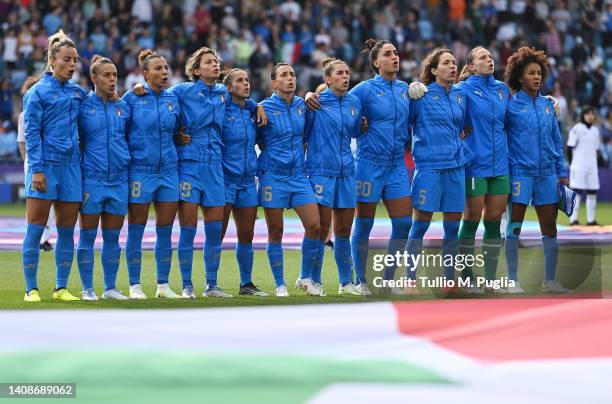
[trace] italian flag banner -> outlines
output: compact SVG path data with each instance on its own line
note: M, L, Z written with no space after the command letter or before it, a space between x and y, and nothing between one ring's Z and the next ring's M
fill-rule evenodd
M494 300L464 300L403 303L377 303L240 308L159 310L0 311L0 382L39 383L76 383L76 398L69 402L98 403L154 403L169 402L244 403L497 403L609 403L612 396L612 301L604 299L498 299Z

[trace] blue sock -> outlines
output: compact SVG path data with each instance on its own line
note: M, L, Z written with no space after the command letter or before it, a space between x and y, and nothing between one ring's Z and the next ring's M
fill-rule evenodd
M394 255L398 252L404 251L408 237L412 224L412 220L411 216L403 216L401 217L391 218L392 230L387 249L387 254ZM396 268L395 264L384 268L384 279L389 280L394 278Z
M33 289L37 289L37 274L40 250L40 241L44 230L44 226L33 224L28 224L22 247L22 264L25 280L26 293Z
M104 286L105 290L116 289L116 279L119 267L121 251L121 248L119 244L119 237L121 228L117 228L113 229L102 229L103 243L101 253L101 257L104 279Z
M236 249L236 256L238 264L240 275L241 283L240 281L241 286L252 282L252 278L253 260L254 255L252 243L245 243L237 242Z
M505 245L505 254L509 280L518 281L518 257L519 239L520 229L522 225L522 222L509 222L507 226Z
M172 255L172 245L171 237L173 225L168 225L166 226L156 226L156 241L154 249L157 272L157 284L169 283L169 274L171 269Z
M177 252L182 280L183 288L189 286L193 286L191 277L192 277L193 252L194 248L194 240L197 230L197 226L181 226Z
M334 242L334 255L337 267L338 267L339 281L340 285L344 286L351 283L351 264L352 264L350 252L350 242L349 238L340 237L336 236Z
M97 233L97 228L92 228L90 229L81 229L77 249L77 263L82 285L84 290L93 288L94 257L94 244Z
M204 248L204 260L206 280L206 284L212 288L217 286L217 275L220 263L220 260L222 244L221 236L223 221L211 221L204 224L205 237Z
M423 244L423 240L424 236L430 225L430 221L421 221L415 220L413 223L409 233L407 245L406 249L407 249L408 254L415 258L420 255L422 250ZM406 267L406 272L407 276L411 279L416 279L416 266L411 265L412 263L412 258L409 261L410 264Z
M559 246L558 247L558 242L556 237L551 237L543 236L542 239L544 254L545 265L545 269L544 280L547 282L555 280Z
M459 234L460 221L443 221L443 225L444 233L442 253L443 261L446 261L445 256L450 254L453 258L452 261L452 265L448 265L444 266L444 275L445 279L454 280L454 276L455 270L454 265L459 249L458 232Z
M283 273L283 252L281 243L272 242L268 242L267 247L267 253L269 262L273 276L275 281L276 287L278 287L285 284Z
M126 259L130 286L136 284L140 283L142 252L142 240L145 228L145 225L139 224L128 224L128 234L126 244Z
M322 283L321 277L324 258L325 248L325 241L319 240L317 248L316 256L311 272L311 280L316 283Z
M365 218L355 217L354 229L351 238L351 248L353 264L355 269L356 284L366 283L366 268L365 268L368 256L369 238L374 222L374 218Z
M55 250L56 272L56 289L66 288L74 256L74 227L62 227L58 226L57 229L58 236Z
M317 258L319 240L315 240L308 238L304 235L301 246L302 260L300 276L300 279L311 279L313 267Z

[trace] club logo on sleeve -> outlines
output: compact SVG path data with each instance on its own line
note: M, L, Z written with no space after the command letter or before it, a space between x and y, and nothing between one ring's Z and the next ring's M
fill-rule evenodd
M74 94L75 98L80 99L81 99L81 94L78 90L74 90Z
M462 101L462 97L461 96L457 96L457 101L460 105Z
M302 107L301 106L297 108L299 114L302 115L303 113Z
M116 111L117 116L121 117L123 114L122 110L119 108L117 108Z
M483 95L480 91L476 90L474 90L474 93L480 96L481 97L483 97Z
M550 111L549 107L546 107L545 110L547 115L550 115Z
M434 100L438 100L440 97L436 95L432 97Z
M503 94L502 90L498 90L498 92L499 98L503 100Z
M220 95L221 103L224 103L225 101L224 95L222 94Z
M353 117L357 114L356 113L355 107L351 107L351 114Z
M174 106L173 103L169 103L171 102L167 103L167 107L170 112L172 112L174 110Z

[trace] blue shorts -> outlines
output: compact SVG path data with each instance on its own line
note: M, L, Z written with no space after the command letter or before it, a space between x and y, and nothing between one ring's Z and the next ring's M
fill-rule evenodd
M274 177L268 174L260 177L258 196L260 205L266 208L293 208L307 204L317 202L309 181L307 177L292 177L280 179Z
M431 212L463 212L465 205L465 171L463 167L458 168L439 170L416 170L412 184L412 198L414 208L424 211Z
M353 176L333 177L318 175L311 175L309 179L318 204L324 206L331 208L355 208L355 180Z
M179 199L179 189L178 172L151 174L147 173L130 173L129 182L129 203L149 203L153 201L158 202L177 202Z
M40 192L32 188L32 175L31 168L28 167L25 184L25 196L27 197L57 201L70 202L81 202L83 197L82 192L82 180L80 163L75 164L61 165L43 164L43 171L46 181L46 192Z
M251 184L241 185L229 183L225 183L225 204L232 205L237 208L254 207L258 205L258 197L256 184L254 182Z
M397 199L411 196L410 189L410 183L407 169L403 160L391 166L385 166L373 164L363 161L356 162L356 171L355 175L356 185L356 202L377 203L380 199L385 200Z
M80 211L82 214L95 215L105 213L114 215L125 216L128 210L128 198L129 191L128 182L126 181L123 183L112 185L85 183L83 185L83 200Z
M531 204L535 206L553 204L559 203L558 188L558 179L556 175L535 177L516 176L510 175L511 194L510 198L511 202L527 205Z
M179 162L180 194L180 200L208 207L225 205L224 175L221 162L209 164L192 160L184 160Z

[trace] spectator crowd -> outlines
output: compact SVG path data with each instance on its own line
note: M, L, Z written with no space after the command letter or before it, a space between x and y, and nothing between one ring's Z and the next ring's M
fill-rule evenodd
M390 39L399 49L401 61L400 79L410 82L418 79L421 59L434 47L444 45L452 49L459 62L465 61L467 52L476 45L486 46L495 57L496 77L501 80L509 56L518 48L526 45L545 50L549 56L550 73L542 91L557 98L561 105L559 118L564 136L578 118L581 105L591 105L598 111L604 163L612 165L612 0L302 0L197 0L175 1L147 0L96 0L74 1L0 0L0 160L18 159L15 139L17 116L21 109L20 87L27 76L42 73L48 36L62 29L77 43L82 68L74 77L84 88L91 87L88 77L89 62L95 53L112 58L118 69L120 90L125 91L142 79L137 62L138 52L144 48L153 48L165 57L172 68L172 83L185 80L184 65L190 54L203 45L216 48L222 57L224 67L239 67L248 71L252 85L252 97L259 101L271 93L270 70L275 63L281 61L293 64L298 77L298 94L313 90L322 80L320 61L329 55L345 59L353 69L351 81L355 84L372 76L366 56L360 53L367 38Z

